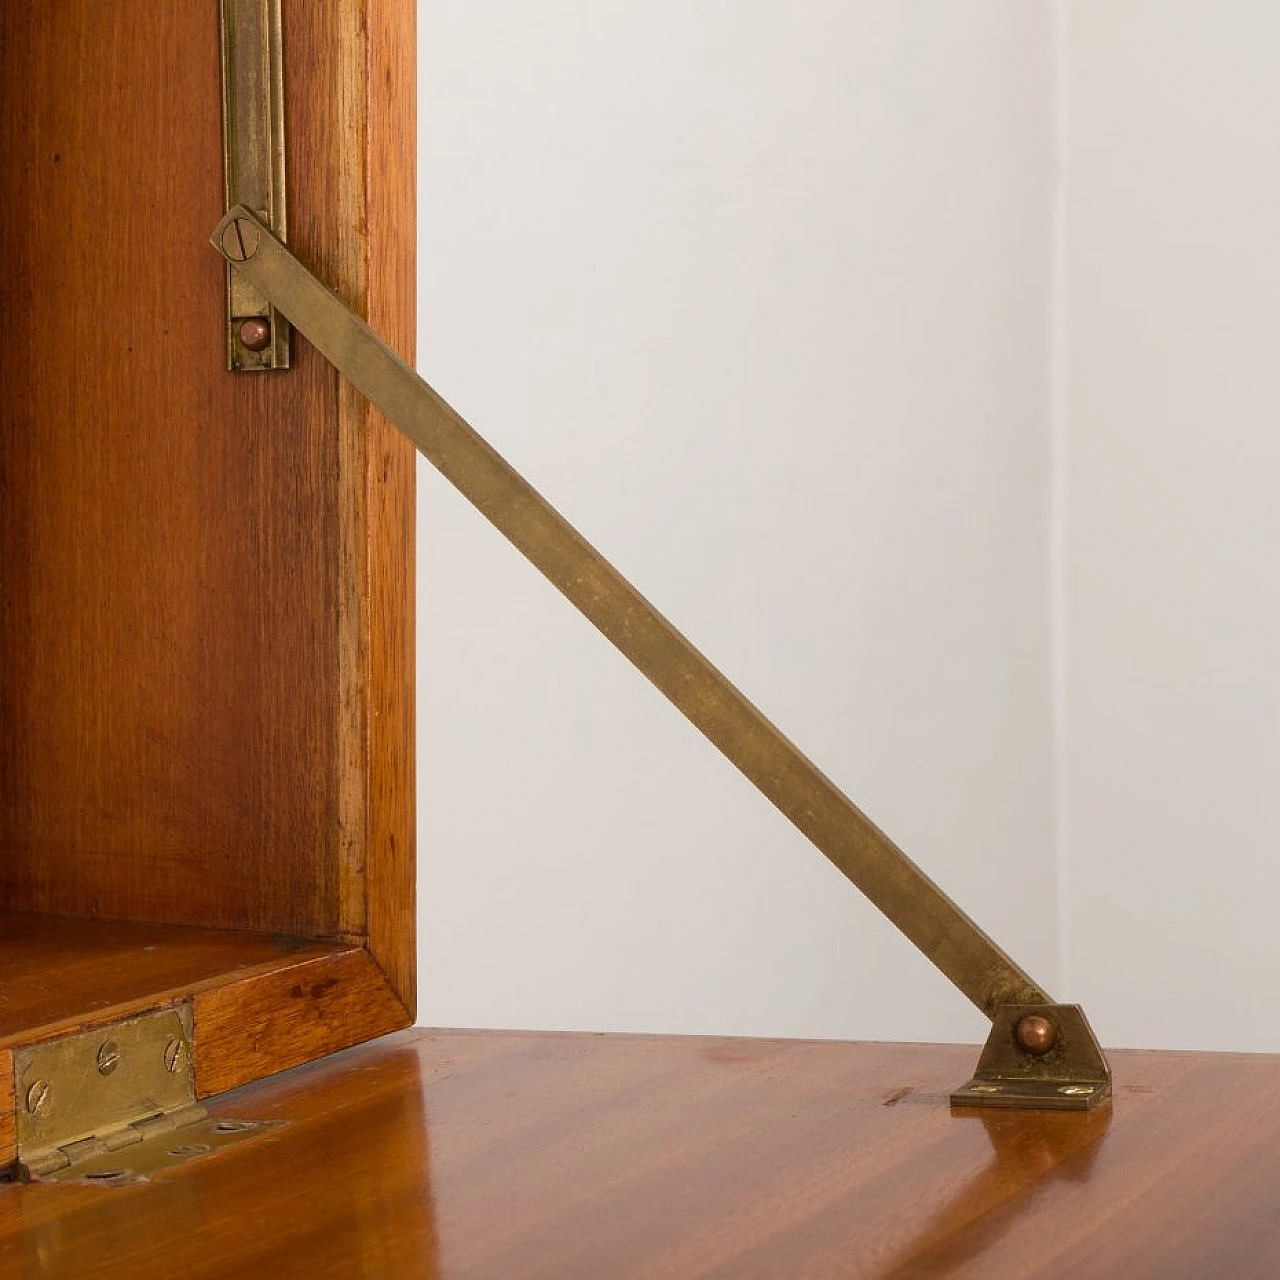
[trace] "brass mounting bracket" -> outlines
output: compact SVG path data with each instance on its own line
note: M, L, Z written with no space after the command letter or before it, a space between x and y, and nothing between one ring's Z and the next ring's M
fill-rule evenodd
M286 219L282 36L280 0L220 0L225 199L227 207L247 206L283 241L286 237ZM267 299L245 277L227 267L227 363L231 371L263 371L290 367L290 328Z
M1111 1096L1111 1072L1101 1049L1079 1005L1034 1004L1000 1006L973 1078L950 1096L955 1107L1013 1108L1048 1110L1091 1110Z

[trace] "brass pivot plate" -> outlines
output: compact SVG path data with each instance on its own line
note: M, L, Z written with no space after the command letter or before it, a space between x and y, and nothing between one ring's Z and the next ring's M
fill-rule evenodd
M148 1174L243 1139L274 1125L212 1119L195 1098L190 1005L182 1005L15 1051L14 1064L17 1115L19 1176L29 1180L91 1180L115 1186L139 1180Z
M1030 1004L1001 1006L996 1015L973 1078L950 1096L953 1107L1013 1108L1047 1110L1091 1110L1111 1097L1110 1067L1079 1005ZM1050 1047L1037 1053L1025 1048L1021 1040L1033 1038L1020 1028L1039 1032L1047 1026L1049 1030L1040 1042L1051 1041Z
M223 140L226 207L249 206L282 240L286 235L285 168L282 37L280 0L221 0L220 10L223 93ZM263 371L290 367L289 327L268 300L242 276L227 269L227 367L234 371Z

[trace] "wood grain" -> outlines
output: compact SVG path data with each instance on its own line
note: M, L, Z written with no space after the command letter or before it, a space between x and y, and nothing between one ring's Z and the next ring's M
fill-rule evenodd
M366 442L365 488L368 572L365 612L368 646L365 687L368 742L366 829L367 944L412 1021L416 1010L414 744L414 483L416 454L411 445L377 413L363 405L362 435ZM416 5L381 3L368 7L368 136L379 140L378 162L369 176L367 217L368 318L372 326L410 363L414 356L416 256L416 60L406 52L416 48Z
M1272 1205L1280 1174L1280 1059L1270 1056L1119 1053L1115 1108L1085 1115L951 1113L946 1095L973 1067L976 1048L701 1039L416 1031L251 1087L213 1104L218 1114L290 1121L284 1129L136 1188L117 1190L69 1186L0 1188L0 1274L36 1257L56 1273L126 1277L173 1248L190 1277L357 1275L509 1280L749 1277L1010 1280L1272 1280L1280 1271L1280 1227Z
M333 953L335 944L185 927L82 921L31 915L0 914L0 1046L32 1043L185 998L198 991L289 967Z
M55 6L0 6L1 289L10 331L0 363L0 897L7 910L84 920L78 943L65 930L24 954L0 937L0 1034L17 1043L294 964L293 945L216 930L333 939L303 958L332 953L346 992L358 967L370 997L343 1034L335 1018L319 1034L290 1001L291 982L244 983L222 1004L270 1021L269 994L283 1000L278 1028L250 1058L260 1072L405 1024L413 999L412 454L301 340L289 373L233 376L224 370L224 268L206 238L223 210L217 6L68 0ZM413 0L336 0L322 5L284 4L290 243L306 261L409 351L413 324ZM194 927L151 936L152 954L106 919ZM394 1000L373 965L347 959L352 945L366 946L392 979ZM218 1078L247 1076L223 1065Z
M411 1020L377 964L362 950L354 949L203 991L194 1000L195 1065L197 1093L204 1098L267 1075L408 1025Z
M366 491L383 459L363 446L363 421L332 371L301 343L289 374L233 377L222 368L222 265L206 242L222 202L216 12L209 6L71 0L55 7L5 6L0 13L0 158L7 211L0 234L10 338L0 349L0 576L6 615L0 654L0 900L19 910L331 936L365 935L364 871L382 852L366 847L372 825L391 825L403 836L405 801L392 795L393 818L366 811L384 800L371 786L371 676L358 636L405 633L407 619L383 620L378 610L407 607L408 542L389 540L383 525L409 520L410 487L398 476L371 531ZM370 60L365 31L412 7L408 0L337 0L329 5L285 5L291 242L355 303L411 316L412 280L399 270L410 225L376 230L392 249L385 272L370 226L369 192L403 181L400 141L373 136L369 102L389 54ZM402 716L376 733L405 732Z
M16 1159L17 1145L15 1078L12 1051L0 1048L0 1169L8 1166Z

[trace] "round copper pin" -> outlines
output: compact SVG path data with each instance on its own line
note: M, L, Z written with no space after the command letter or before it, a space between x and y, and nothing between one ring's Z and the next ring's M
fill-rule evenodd
M1057 1042L1057 1030L1053 1023L1042 1015L1031 1014L1025 1017L1017 1024L1015 1035L1018 1044L1027 1052L1040 1057L1049 1052Z
M241 343L247 350L258 352L264 350L271 342L271 331L269 322L262 318L251 318L244 320L240 327L239 334Z

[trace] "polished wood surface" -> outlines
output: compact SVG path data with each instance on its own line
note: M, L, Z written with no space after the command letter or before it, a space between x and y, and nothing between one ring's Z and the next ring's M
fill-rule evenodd
M224 371L224 267L207 238L223 210L217 3L156 5L145 0L0 6L0 222L7 341L0 345L0 910L80 918L86 923L83 962L102 945L104 919L332 940L325 949L344 978L302 1016L287 982L266 979L294 962L285 956L209 1005L206 1028L235 1009L273 1031L258 1038L254 1070L270 1070L411 1022L413 1003L412 451L301 341L287 374L233 375ZM334 0L283 4L290 244L408 355L412 354L414 0ZM171 1000L212 959L173 934L174 956L136 964L108 952L82 964L68 951L28 955L0 983L0 1023L19 1041L112 1007ZM324 1010L359 985L361 1018L327 1017Z
M131 1188L36 1186L0 1188L0 1275L124 1276L159 1273L193 1277L322 1276L437 1277L459 1280L739 1277L1014 1280L1273 1280L1280 1272L1280 1226L1273 1205L1280 1178L1280 1057L1118 1052L1115 1105L1097 1114L952 1113L946 1095L971 1072L976 1048L705 1039L415 1031L250 1087L213 1104L227 1116L287 1120L287 1127Z

